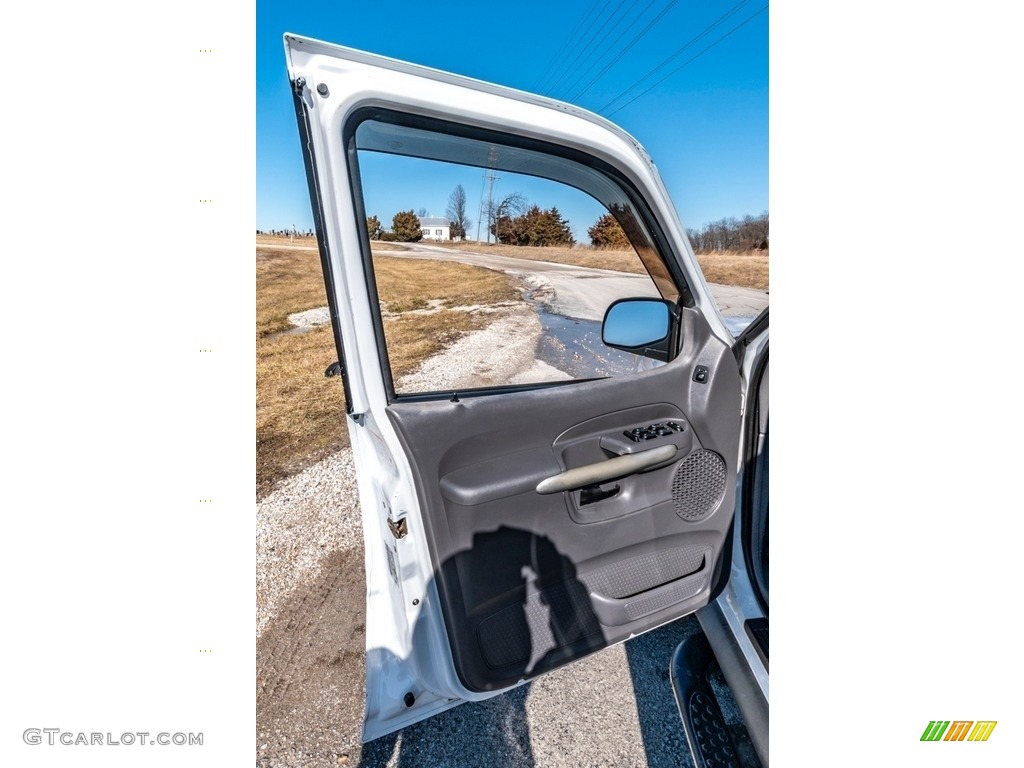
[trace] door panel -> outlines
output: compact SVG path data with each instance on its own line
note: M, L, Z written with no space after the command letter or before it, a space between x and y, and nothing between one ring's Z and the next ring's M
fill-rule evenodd
M708 333L699 314L686 311L688 351L669 364L628 379L607 379L542 390L427 402L391 404L387 411L414 469L416 485L452 653L460 680L470 691L495 691L548 670L561 663L651 628L706 603L722 567L723 546L731 523L739 417L736 401L719 393L738 391L738 372L726 345ZM535 492L539 481L565 470L614 457L621 449L648 449L673 443L679 451L669 464L604 484L604 489L620 488L613 496L581 505L580 490L546 495ZM682 430L636 444L623 433L636 427L674 421ZM692 381L692 370L697 363L708 366L711 378L705 384Z

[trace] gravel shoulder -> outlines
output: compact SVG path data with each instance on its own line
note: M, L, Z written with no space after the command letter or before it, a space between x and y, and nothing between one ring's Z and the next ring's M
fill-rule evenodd
M535 311L529 305L521 304L510 308L500 317L482 330L469 333L446 349L444 353L426 360L417 370L397 381L397 390L405 392L416 391L456 390L462 388L532 383L570 378L566 373L535 359L536 347L542 328Z

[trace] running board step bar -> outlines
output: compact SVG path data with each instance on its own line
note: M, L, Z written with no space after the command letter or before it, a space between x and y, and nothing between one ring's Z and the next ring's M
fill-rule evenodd
M708 674L713 665L714 657L704 632L698 632L686 639L677 647L670 665L670 675L673 691L695 768L743 768L731 736L730 731L708 680Z

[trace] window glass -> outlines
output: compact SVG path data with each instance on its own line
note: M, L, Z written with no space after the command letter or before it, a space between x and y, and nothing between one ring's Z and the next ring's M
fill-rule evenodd
M378 218L386 230L371 242L372 263L394 388L398 394L451 391L630 375L657 364L650 360L607 347L601 342L601 322L607 308L619 298L658 297L679 301L678 291L626 194L606 176L571 160L526 149L373 119L360 123L355 135L362 197L366 216ZM451 239L441 239L442 229L406 225L417 211L448 220Z

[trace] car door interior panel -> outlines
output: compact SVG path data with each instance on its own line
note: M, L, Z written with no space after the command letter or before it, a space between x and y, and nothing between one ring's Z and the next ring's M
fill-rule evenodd
M684 349L672 362L628 377L601 379L539 389L411 401L396 400L386 409L412 465L455 668L463 684L471 691L498 690L656 626L704 604L723 576L734 495L739 415L737 404L738 371L728 346L709 332L699 313L684 312ZM697 364L709 371L703 381L693 380Z
M707 606L721 592L728 595L734 534L742 412L740 367L725 323L656 167L634 138L604 119L571 105L305 38L285 35L288 68L337 351L358 483L366 554L366 707L363 740L396 731L464 701L476 701ZM440 187L488 179L486 210L482 190L475 243L463 226L464 244L399 244L444 233L397 224L429 213L392 210L398 205L430 205ZM527 263L530 252L505 256L490 243L552 245L556 228L568 231L571 210L578 242L583 219L616 223L630 246L617 255L582 251ZM447 355L465 355L469 374L418 377L420 335L444 343L428 362L445 367ZM461 261L461 269L502 271L514 280L495 281L474 270L471 292L434 261ZM486 324L495 337L517 342L463 353L457 344ZM489 354L508 359L507 373L473 361ZM518 225L542 220L551 225L542 241ZM377 217L394 214L390 232Z

